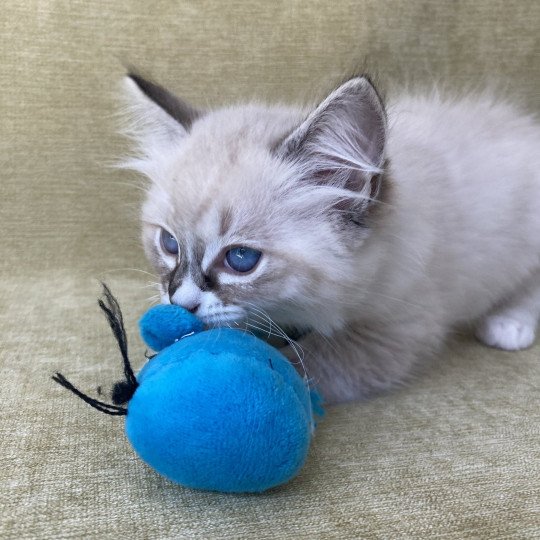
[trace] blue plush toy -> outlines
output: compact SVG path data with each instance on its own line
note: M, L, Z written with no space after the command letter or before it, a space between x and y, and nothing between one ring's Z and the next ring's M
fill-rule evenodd
M137 454L154 469L168 478L187 487L228 492L260 492L288 481L297 474L305 462L314 428L313 411L322 414L319 397L307 385L284 356L265 342L248 333L228 328L205 330L200 320L183 308L172 305L162 305L151 308L140 320L140 331L145 342L156 352L135 378L127 354L127 343L120 307L104 284L104 298L98 302L108 318L123 356L125 379L114 386L112 399L115 405L99 401L82 393L58 373L53 378L97 409L108 414L126 415L126 434Z

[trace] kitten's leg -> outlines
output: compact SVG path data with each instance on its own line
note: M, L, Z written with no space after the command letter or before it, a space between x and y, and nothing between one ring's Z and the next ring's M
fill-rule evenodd
M538 272L515 294L507 301L492 311L481 321L476 330L477 339L490 346L506 350L518 350L530 347L534 343L537 326L540 318L540 272Z
M394 326L387 324L360 325L343 331L330 338L315 334L311 334L299 341L304 353L303 367L299 362L297 356L290 349L284 351L302 375L304 367L311 384L321 392L326 403L336 403L367 398L397 386L408 378L419 358L435 351L442 341L443 332L430 321L422 321L412 317L406 324Z

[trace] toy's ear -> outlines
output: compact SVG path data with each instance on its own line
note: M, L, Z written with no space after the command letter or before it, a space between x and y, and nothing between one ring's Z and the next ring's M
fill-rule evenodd
M203 323L194 315L180 306L170 304L155 306L148 310L142 317L139 322L140 333L145 343L155 351L159 351L171 345L180 339L190 334L201 332L204 328Z

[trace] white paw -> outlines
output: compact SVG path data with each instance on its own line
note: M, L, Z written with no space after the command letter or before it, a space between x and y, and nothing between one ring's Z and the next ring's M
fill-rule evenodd
M497 348L510 351L520 350L530 347L533 343L535 339L535 335L536 325L532 323L527 323L511 317L503 315L492 315L483 320L478 327L476 331L476 335L478 339L487 345Z

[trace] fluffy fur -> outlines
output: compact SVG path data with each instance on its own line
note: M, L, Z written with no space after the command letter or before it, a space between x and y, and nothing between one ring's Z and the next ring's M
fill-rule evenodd
M540 312L540 128L534 119L506 103L483 96L469 96L458 100L442 97L435 92L422 96L406 95L390 101L386 110L371 82L363 76L346 81L315 109L247 104L205 112L195 111L161 88L132 75L124 80L131 118L129 133L136 141L136 157L125 164L151 179L142 213L144 249L159 276L162 301L186 305L209 324L254 326L277 334L279 327L294 327L310 331L301 341L306 371L329 403L362 398L406 380L419 359L436 351L455 324L478 322L478 337L491 346L516 350L532 344ZM226 250L238 245L256 248L264 253L254 270L245 274L234 273L224 262ZM162 227L178 239L179 256L168 255L159 241ZM297 350L291 345L288 353L295 359Z

